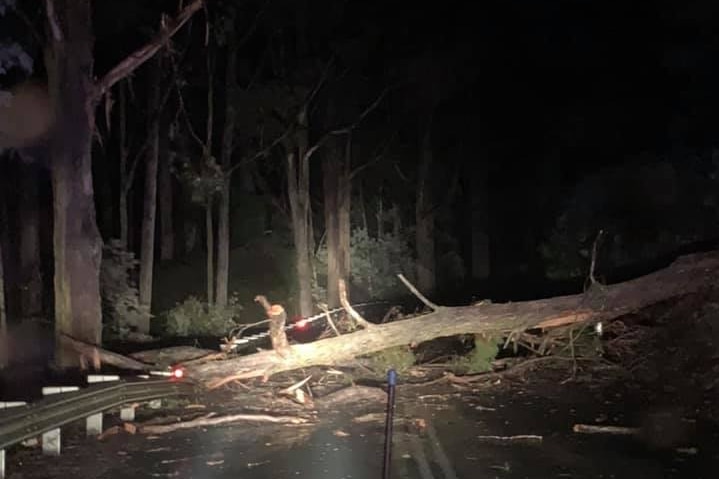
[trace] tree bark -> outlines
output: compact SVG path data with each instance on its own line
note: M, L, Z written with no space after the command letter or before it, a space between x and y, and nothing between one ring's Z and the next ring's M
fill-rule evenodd
M436 285L435 266L434 209L432 190L432 185L430 172L433 158L431 133L432 127L432 119L431 114L421 131L420 160L417 179L417 194L415 210L416 230L417 278L417 285L421 293L431 295L435 290Z
M329 308L335 308L340 305L338 284L341 277L340 266L340 244L339 240L340 232L339 209L339 188L341 161L337 148L328 147L323 158L323 178L324 200L325 232L325 239L327 255L327 269L326 300Z
M90 0L57 0L48 2L47 16L50 39L46 63L49 80L49 88L56 120L50 143L54 208L54 283L55 297L56 363L60 368L77 365L78 356L59 341L62 335L72 336L90 344L99 344L101 340L101 307L99 281L102 243L96 223L91 161L91 147L94 124L93 81L93 42Z
M330 308L336 308L340 305L338 284L340 280L348 282L350 270L350 245L351 227L350 223L351 203L351 133L348 134L343 147L340 138L331 140L331 144L327 147L323 162L324 206L327 253L327 303Z
M225 85L226 92L225 111L221 157L221 163L222 171L226 172L230 169L234 143L234 137L236 125L237 55L238 40L234 30L234 18L230 18L229 39L227 50ZM229 263L230 247L230 207L231 175L226 175L219 197L218 215L217 265L215 301L218 306L225 307L228 303Z
M719 250L710 253L682 256L666 268L636 279L605 287L598 301L587 301L587 295L581 294L515 303L490 304L456 307L439 307L431 313L420 317L376 326L350 334L309 343L292 345L284 359L269 351L227 360L188 366L188 376L202 381L209 387L234 379L252 378L314 365L331 365L348 361L355 357L388 348L461 334L481 334L500 337L509 333L532 329L546 329L589 322L604 321L634 313L646 307L689 294L698 293L711 288L719 271Z
M338 257L339 261L339 275L338 282L343 281L348 285L351 271L351 252L350 248L351 240L351 197L352 139L352 132L350 131L347 136L340 166L338 208L339 230L338 241L339 253Z
M305 317L311 316L313 310L312 289L312 268L310 260L311 254L310 247L311 241L309 184L310 176L308 148L308 128L307 111L302 111L298 116L297 130L294 135L294 142L287 146L287 172L288 190L295 250L295 263L299 296L299 304L300 314Z
M93 45L91 0L45 0L45 14L48 36L45 61L49 90L55 122L50 139L50 152L52 165L54 277L56 346L55 357L56 365L62 368L77 365L78 354L63 344L61 338L66 335L90 344L99 344L101 337L101 305L99 279L102 245L96 222L91 162L91 146L95 123L94 112L96 102L119 80L130 74L157 51L202 5L202 0L196 0L187 6L150 42L123 60L97 83L93 84Z
M206 243L206 251L207 299L207 304L214 304L214 237L213 206L212 198L208 198L205 205L205 217Z
M149 133L149 147L146 159L145 184L143 202L143 217L141 239L139 288L139 303L151 310L152 300L153 274L154 263L157 202L157 189L159 154L159 141L160 117L159 112L161 96L160 91L162 72L162 65L161 58L159 55L151 66L149 99L148 110L151 123L148 125ZM137 326L140 333L148 334L150 329L149 317Z

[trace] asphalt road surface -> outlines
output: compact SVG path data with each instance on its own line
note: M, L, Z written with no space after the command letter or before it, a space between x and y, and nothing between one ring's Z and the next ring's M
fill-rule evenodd
M717 431L705 430L696 435L677 437L675 443L659 446L647 437L641 439L611 435L579 435L571 431L574 423L631 425L641 421L639 416L619 394L609 400L592 391L570 386L565 390L555 384L544 384L537 390L513 387L462 393L423 394L398 391L397 420L393 445L391 478L449 479L500 478L713 478L719 461ZM235 424L174 432L157 436L117 434L100 441L83 438L81 428L64 432L63 454L59 457L42 457L37 450L14 450L8 456L8 477L12 479L38 478L59 479L101 478L108 479L179 478L212 479L310 478L315 479L376 479L382 476L383 426L381 420L357 423L350 412L323 419L319 424L307 426ZM657 438L672 436L672 428L653 431ZM500 439L522 435L530 439ZM383 411L378 407L374 416L380 418Z

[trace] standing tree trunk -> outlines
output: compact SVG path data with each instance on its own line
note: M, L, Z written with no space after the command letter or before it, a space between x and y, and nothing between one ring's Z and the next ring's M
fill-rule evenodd
M207 304L214 304L214 258L215 244L213 214L214 200L213 202L214 191L206 191L205 206L206 243L207 253L206 257L207 279ZM213 145L214 119L214 73L211 52L209 50L206 63L208 78L207 105L206 139L204 155L204 159L209 167L215 159L212 157Z
M327 248L327 300L329 308L335 308L339 306L339 281L343 280L347 283L350 265L350 234L351 182L350 178L351 156L351 132L346 141L344 150L339 144L339 140L335 140L334 147L329 147L324 158L323 165L326 240Z
M33 317L41 315L43 311L43 284L41 272L40 223L39 198L38 185L39 181L37 170L31 165L25 165L21 166L21 195L22 199L19 205L20 211L19 265L20 269L20 312L25 317Z
M323 158L323 179L325 226L325 237L327 253L327 269L326 300L329 308L335 308L339 306L339 294L338 281L341 276L340 269L340 257L339 235L340 231L339 210L339 197L340 157L337 153L337 148L328 147Z
M351 235L351 170L352 148L352 133L349 132L346 139L344 155L343 154L339 179L339 197L338 206L339 228L339 249L340 275L339 280L343 280L348 285L351 268L350 251Z
M148 127L149 131L149 147L146 160L145 187L143 201L143 217L141 239L139 288L139 303L151 310L152 300L153 275L156 225L158 167L159 157L159 131L160 117L159 113L161 96L160 91L162 72L161 56L157 55L151 67L149 101L148 110L151 123ZM138 332L148 334L150 329L149 316L143 316L146 318L138 326Z
M207 243L206 265L207 283L207 304L214 304L214 282L214 240L213 207L213 202L211 196L206 200L205 209L206 243Z
M433 157L431 132L432 128L432 117L430 116L421 132L420 159L417 178L417 196L415 209L416 231L417 277L417 286L424 295L431 295L435 289L435 259L434 226L434 209L430 171Z
M298 116L298 123L294 138L294 144L288 145L287 160L287 172L288 190L295 250L295 263L299 294L299 304L300 314L304 317L311 316L313 310L312 289L312 270L310 258L310 236L312 232L310 226L310 217L309 179L310 175L308 149L308 127L307 112L303 110Z
M93 42L90 0L49 0L47 14L50 37L46 63L50 91L56 122L50 144L54 206L54 273L56 345L55 360L58 367L67 367L79 364L77 354L62 345L61 336L67 335L90 344L99 344L101 340L101 308L99 278L102 244L96 223L91 161L91 144L94 125L93 82Z
M230 237L230 199L231 175L227 174L230 168L232 154L234 146L234 135L236 124L236 112L235 107L237 99L237 83L236 76L238 39L234 32L233 25L234 17L227 22L231 25L228 32L229 41L227 47L227 55L225 85L226 94L225 113L221 157L221 170L226 174L219 197L218 216L217 264L215 303L222 308L227 306L228 300L229 265Z

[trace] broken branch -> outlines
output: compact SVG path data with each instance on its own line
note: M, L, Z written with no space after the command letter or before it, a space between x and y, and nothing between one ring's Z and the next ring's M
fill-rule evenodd
M203 5L203 0L195 0L180 11L175 19L164 24L154 39L128 56L108 72L96 83L93 93L93 102L97 102L115 83L131 74L135 70L153 56L165 44L169 41L172 37Z

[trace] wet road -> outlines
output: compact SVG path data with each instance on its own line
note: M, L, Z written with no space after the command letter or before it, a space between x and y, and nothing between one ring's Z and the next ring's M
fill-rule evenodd
M719 437L709 435L684 439L697 448L694 454L672 448L658 450L641 441L625 437L577 435L570 430L576 422L593 423L599 420L621 425L633 424L637 418L620 396L615 402L601 400L590 390L563 395L558 387L556 397L541 396L525 390L507 389L500 392L464 392L460 394L425 394L400 390L398 397L397 423L394 443L392 478L450 479L497 478L713 478L719 461ZM268 478L365 479L381 477L382 463L383 425L380 421L357 423L352 420L355 415L347 413L313 426L277 426L235 425L183 431L156 436L119 434L100 441L83 439L79 431L66 434L63 455L58 458L43 457L36 451L22 451L9 455L9 478L74 478L141 479L145 478L258 479ZM478 438L487 435L507 436L528 434L543 436L539 444L488 444Z

